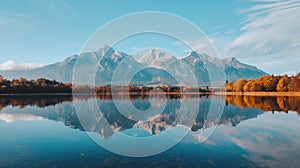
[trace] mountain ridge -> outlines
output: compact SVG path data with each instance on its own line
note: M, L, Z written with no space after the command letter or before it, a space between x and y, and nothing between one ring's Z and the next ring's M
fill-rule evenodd
M268 74L254 66L249 65L239 62L236 58L232 57L223 59L209 56L205 54L200 54L194 51L183 57L178 57L159 49L151 49L142 54L134 55L129 55L123 52L115 51L111 46L102 46L98 51L83 53L79 55L73 55L62 61L39 68L30 70L14 70L0 71L1 75L8 79L13 79L23 77L29 79L45 78L52 79L63 82L72 82L74 72L80 72L84 74L93 74L93 68L96 68L95 77L96 75L95 82L82 77L81 84L89 83L93 82L98 85L106 84L110 84L115 70L120 66L124 69L124 74L129 73L141 68L140 72L136 74L132 80L132 84L143 84L138 80L143 78L142 82L145 84L175 84L174 79L170 79L170 75L178 77L177 84L182 84L186 84L187 80L190 80L192 75L195 75L196 81L200 84L207 85L212 82L217 82L221 83L228 79L230 81L242 78L257 78ZM127 63L126 66L124 65L123 61ZM162 71L166 69L166 73Z

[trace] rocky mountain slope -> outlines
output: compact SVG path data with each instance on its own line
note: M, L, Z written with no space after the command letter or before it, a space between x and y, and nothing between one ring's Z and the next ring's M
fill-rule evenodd
M74 55L65 59L64 61L53 64L40 68L26 71L16 70L0 71L0 74L6 78L10 79L23 77L29 79L45 78L52 79L63 82L72 82L74 72L77 84L87 84L106 85L111 84L114 74L117 69L122 72L120 77L124 79L131 78L131 84L142 85L157 85L159 84L174 85L178 84L183 85L193 85L190 81L194 79L200 86L205 85L210 85L211 81L223 85L226 79L230 81L242 78L257 78L268 74L255 67L239 62L236 58L217 59L217 58L195 52L191 52L186 56L178 58L173 55L157 49L152 49L142 54L132 56L125 53L116 51L112 48L108 46L103 46L98 51L85 53L78 55ZM119 83L126 82L119 79ZM131 73L135 73L134 77Z

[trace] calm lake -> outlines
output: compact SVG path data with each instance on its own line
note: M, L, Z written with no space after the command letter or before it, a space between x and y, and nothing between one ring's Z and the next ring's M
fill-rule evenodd
M176 97L153 96L149 97L108 97L49 95L16 96L2 95L0 99L0 167L300 167L300 97L216 96L201 96L197 95ZM131 156L134 154L139 154L146 157ZM135 141L140 138L144 141Z

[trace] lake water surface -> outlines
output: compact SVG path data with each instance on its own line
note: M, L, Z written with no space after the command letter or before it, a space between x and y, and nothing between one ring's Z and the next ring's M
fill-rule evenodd
M2 95L0 101L0 167L300 167L300 97L294 97L208 96L195 96L169 97L154 96L150 98L140 97L122 97L115 99L108 97L70 96L56 95L40 96L36 95L30 96L6 96ZM162 149L164 145L171 145L167 149L150 156L140 157L130 157L133 153L140 154L155 147ZM140 138L149 139L153 138L153 141L145 141L141 144L124 137L124 135L133 139ZM129 101L138 112L133 112L125 103ZM188 128L189 132L182 139L178 135ZM155 137L165 137L156 143ZM169 144L175 139L179 142L173 145ZM207 139L204 142L200 135L205 135ZM123 152L129 154L126 156L118 155ZM118 151L112 153L108 148ZM153 106L154 110L146 111ZM173 139L168 139L171 135Z

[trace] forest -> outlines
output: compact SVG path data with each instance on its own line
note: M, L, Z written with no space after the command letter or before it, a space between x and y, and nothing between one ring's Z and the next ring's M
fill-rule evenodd
M293 76L284 75L282 76L273 76L275 75L269 76L264 76L257 79L251 79L247 80L244 78L234 81L230 82L226 82L226 91L229 92L300 92L300 73L297 74L299 75Z
M12 94L10 93L16 94L20 94L27 93L25 94L36 93L72 93L72 84L69 83L65 84L54 80L50 80L43 78L42 78L35 80L29 80L22 78L18 79L8 80L0 76L0 94Z

